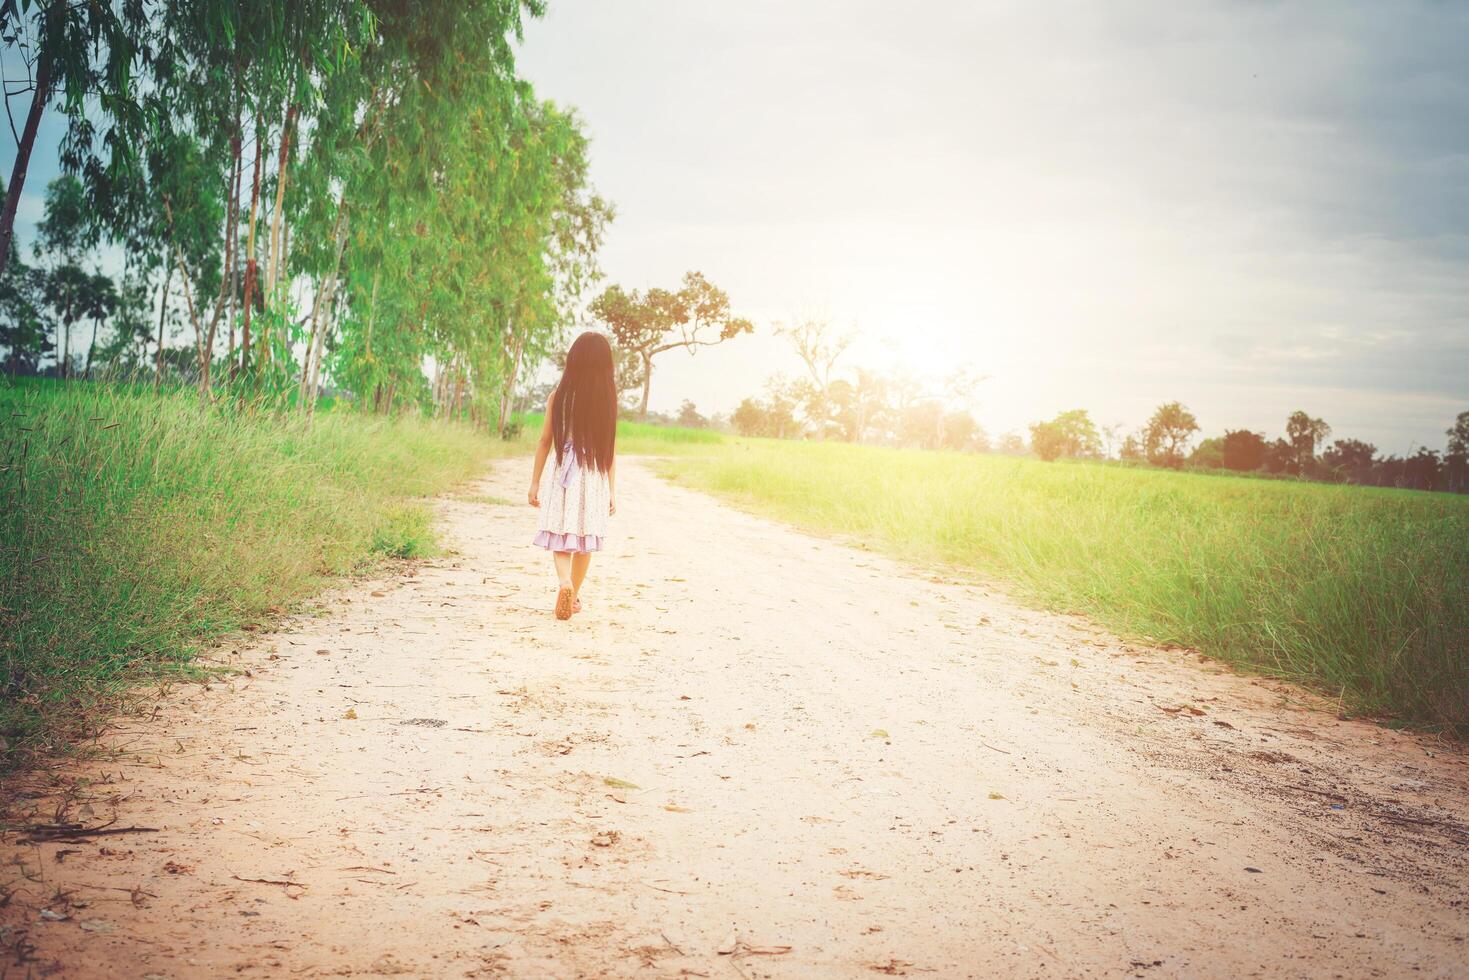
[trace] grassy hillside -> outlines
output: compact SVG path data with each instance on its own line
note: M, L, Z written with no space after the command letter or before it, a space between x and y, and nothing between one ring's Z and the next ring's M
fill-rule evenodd
M0 385L0 438L6 454L0 482L0 737L10 755L42 747L52 738L72 733L91 708L142 673L183 665L200 645L322 586L324 578L351 571L376 556L417 554L430 544L428 513L413 500L477 473L502 445L458 425L370 418L348 411L319 413L309 428L295 415L284 419L202 407L195 391L157 394L95 385Z
M732 440L712 453L664 464L664 472L686 485L718 492L744 507L808 528L848 535L898 556L950 563L1003 579L1021 596L1053 609L1081 613L1124 634L1193 646L1218 657L1313 685L1364 709L1469 734L1469 497L1197 475L1164 471L830 444Z

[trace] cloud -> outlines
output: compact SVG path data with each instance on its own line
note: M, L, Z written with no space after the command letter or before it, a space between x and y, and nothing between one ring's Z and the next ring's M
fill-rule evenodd
M543 92L582 107L594 137L594 176L621 208L606 254L612 278L638 285L671 280L693 266L728 288L738 307L777 314L819 302L872 337L866 357L881 362L883 337L936 374L957 359L993 370L987 421L1001 429L1084 403L1100 417L1141 417L1157 401L1181 396L1215 427L1275 424L1257 414L1276 402L1346 419L1389 447L1434 438L1446 422L1423 414L1469 400L1469 116L1469 7L1432 2L1175 3L933 3L900 14L878 2L687 4L669 0L611 5L564 0L530 31L521 61ZM654 406L674 406L685 397L726 407L756 389L779 344L749 341L760 353L669 363L654 386Z

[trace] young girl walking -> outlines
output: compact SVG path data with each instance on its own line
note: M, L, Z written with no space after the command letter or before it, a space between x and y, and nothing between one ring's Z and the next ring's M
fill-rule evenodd
M567 356L561 380L548 400L529 491L529 504L540 509L539 531L533 543L552 551L559 584L554 610L557 620L565 620L580 610L579 591L587 575L592 554L602 548L610 515L615 513L615 447L617 403L611 348L606 336L586 331L574 341ZM554 448L555 467L545 465Z

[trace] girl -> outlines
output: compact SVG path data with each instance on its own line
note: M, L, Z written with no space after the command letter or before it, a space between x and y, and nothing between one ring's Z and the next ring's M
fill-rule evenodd
M581 610L578 594L588 572L592 553L601 549L610 514L615 513L615 445L617 406L611 347L604 335L586 331L575 340L568 353L561 381L548 400L529 492L529 503L540 509L540 530L533 542L552 551L559 584L554 613L560 621ZM553 446L557 465L545 467Z

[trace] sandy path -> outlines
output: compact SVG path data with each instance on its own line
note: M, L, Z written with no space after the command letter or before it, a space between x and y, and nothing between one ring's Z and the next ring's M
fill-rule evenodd
M952 583L745 515L626 466L619 540L595 568L585 613L566 625L551 620L547 561L527 545L534 521L527 507L452 499L440 505L452 554L406 575L352 587L231 659L250 672L227 684L179 687L150 718L129 720L107 741L116 755L82 768L90 783L68 802L70 817L159 829L81 842L5 843L13 898L1 911L10 975L153 977L387 974L544 977L1105 976L1466 976L1469 964L1469 759L1448 747L1299 706L1288 688L1236 677L1186 655L1127 647L1081 623L1023 610L983 588ZM519 501L524 463L504 463L478 490ZM38 785L27 804L41 820L55 816L56 791ZM32 947L31 963L14 966L15 949Z

